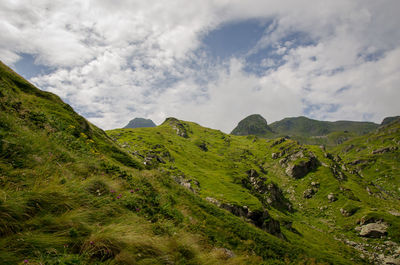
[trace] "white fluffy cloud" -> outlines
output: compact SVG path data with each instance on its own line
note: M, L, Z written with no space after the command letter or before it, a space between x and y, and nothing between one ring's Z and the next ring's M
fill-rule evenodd
M212 0L190 1L179 0L157 1L100 0L96 1L5 0L0 2L0 60L12 65L18 61L22 52L34 55L37 63L53 68L49 74L35 77L31 80L41 88L58 94L91 121L105 129L120 127L135 117L148 117L159 123L170 115L229 132L241 118L253 113L261 113L269 122L288 116L307 115L315 118L332 120L336 119L373 120L378 122L385 116L400 114L400 109L396 101L400 95L400 33L398 29L400 2L396 0L377 1L367 0L348 1L340 0L265 1L261 0L239 1ZM207 33L226 23L250 20L273 21L260 40L246 55L258 53L262 60L257 74L246 71L247 58L236 56L216 64L204 50L202 39ZM296 43L287 40L289 35L299 33L308 41ZM280 58L279 64L270 57L271 51Z

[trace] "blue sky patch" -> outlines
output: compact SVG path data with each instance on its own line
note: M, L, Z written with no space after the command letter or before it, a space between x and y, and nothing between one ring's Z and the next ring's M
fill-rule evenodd
M263 35L265 30L268 26L268 24L259 20L249 20L238 22L225 24L215 30L208 33L203 39L204 48L209 52L212 58L223 60L233 56L243 56L253 47L254 47Z
M36 76L41 75L49 74L51 71L51 69L42 65L35 64L35 58L33 55L24 53L20 53L21 59L14 64L16 71L25 78L29 79Z

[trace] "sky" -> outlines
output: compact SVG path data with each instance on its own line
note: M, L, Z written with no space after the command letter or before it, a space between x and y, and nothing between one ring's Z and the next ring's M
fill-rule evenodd
M193 122L229 133L242 118L255 113L261 114L270 123L287 117L304 116L321 120L352 120L381 122L384 117L400 115L400 15L400 1L396 0L279 0L190 0L146 0L72 0L68 1L48 0L1 0L0 5L0 59L41 89L55 93L91 122L104 129L122 128L134 117L150 118L159 125L169 116Z

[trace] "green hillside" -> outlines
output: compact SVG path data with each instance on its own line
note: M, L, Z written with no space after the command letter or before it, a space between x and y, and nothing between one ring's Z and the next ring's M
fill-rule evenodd
M386 162L391 165L390 177L392 181L386 183L389 194L376 188L383 183L375 183L376 173L372 170L358 172L351 163L341 159L337 154L343 155L337 150L324 150L316 146L305 146L284 138L267 140L253 136L239 136L227 135L219 131L202 127L193 123L170 118L157 128L126 130L114 130L106 132L123 147L145 163L148 168L161 168L176 179L176 181L201 197L239 216L246 217L246 210L255 211L266 209L273 220L280 221L280 231L273 229L268 230L297 246L302 246L309 255L333 264L360 264L364 261L382 263L385 259L374 258L375 249L381 249L381 256L394 255L400 239L398 231L400 210L398 202L400 198L399 181L399 151L394 148L388 157L375 156L375 161L382 160L382 167L387 167ZM360 232L355 230L359 222L365 219L365 223L376 221L382 222L389 227L387 236L380 239L368 239L358 236ZM387 127L382 133L389 139L399 139L399 130ZM358 138L359 144L368 145L369 137L376 137L374 133ZM382 249L383 244L389 238L394 242L392 248ZM379 149L382 145L379 141L369 148ZM400 127L394 123L393 128ZM348 145L339 145L343 148Z
M175 178L163 168L143 169L143 162L119 147L102 131L74 112L70 106L62 102L56 95L38 90L6 66L0 62L0 259L0 264L216 264L280 264L308 262L314 260L303 249L264 231L203 199L176 183Z
M152 128L121 129L104 132L77 114L56 95L37 89L0 62L0 264L263 264L383 264L400 258L396 252L400 244L399 165L400 124L395 122L381 127L373 133L347 141L330 151L314 146L300 145L295 141L283 138L264 139L253 136L239 136L229 135L192 123L169 118L162 125Z

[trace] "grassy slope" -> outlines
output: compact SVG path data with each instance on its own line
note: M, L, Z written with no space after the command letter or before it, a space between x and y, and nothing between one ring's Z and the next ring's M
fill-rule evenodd
M174 182L167 171L161 169L141 170L143 164L113 143L107 135L78 115L55 95L38 90L0 62L0 264L17 264L26 259L32 264L172 264L267 264L308 263L312 261L302 249L269 234L209 203ZM175 138L170 138L179 153L185 156L185 147ZM258 202L252 196L241 196L256 207ZM224 192L230 191L234 185L221 186ZM223 247L232 250L236 255L231 258ZM210 176L210 181L220 176L217 172ZM201 161L191 159L194 167ZM216 162L211 160L207 166L211 166ZM148 139L158 138L157 134ZM214 159L221 159L216 154ZM222 146L220 152L225 152ZM220 136L224 134L214 132Z
M248 206L252 209L262 208L262 203L248 190L241 185L241 179L246 178L246 171L253 168L260 172L264 171L263 176L267 178L267 182L271 181L279 184L286 197L290 199L296 210L293 214L285 213L273 208L269 210L273 217L283 222L293 222L293 226L302 236L284 229L285 236L294 244L304 246L310 255L336 263L351 263L350 259L359 257L347 247L332 237L343 237L356 241L362 241L354 230L357 220L363 216L372 212L386 216L394 228L398 220L392 216L388 216L387 210L400 210L398 206L398 194L382 199L369 196L365 190L366 181L360 181L359 176L346 172L348 181L338 181L332 174L330 168L335 162L325 157L324 151L315 145L305 147L316 154L322 165L302 179L296 180L287 176L277 160L271 159L271 154L279 151L287 146L293 146L294 151L302 147L292 140L270 147L275 140L267 140L251 136L244 137L240 136L227 135L219 131L202 127L194 123L181 121L188 133L188 138L180 137L168 121L156 128L126 129L113 130L106 132L132 153L145 157L154 153L162 154L167 151L174 159L170 161L165 158L165 164L156 162L153 166L162 168L171 175L185 175L187 179L194 179L200 182L200 188L198 192L201 197L212 197L229 203ZM319 190L312 199L304 199L302 195L312 181L320 183ZM341 216L340 208L356 207L360 207L356 214L350 217ZM328 204L327 195L332 192L338 195L338 201ZM388 233L398 242L399 238L394 229ZM395 174L392 179L399 181L399 176ZM207 151L199 148L205 144ZM370 244L381 244L376 240ZM357 200L350 195L357 194ZM392 161L396 169L398 164ZM359 139L365 141L367 137Z

